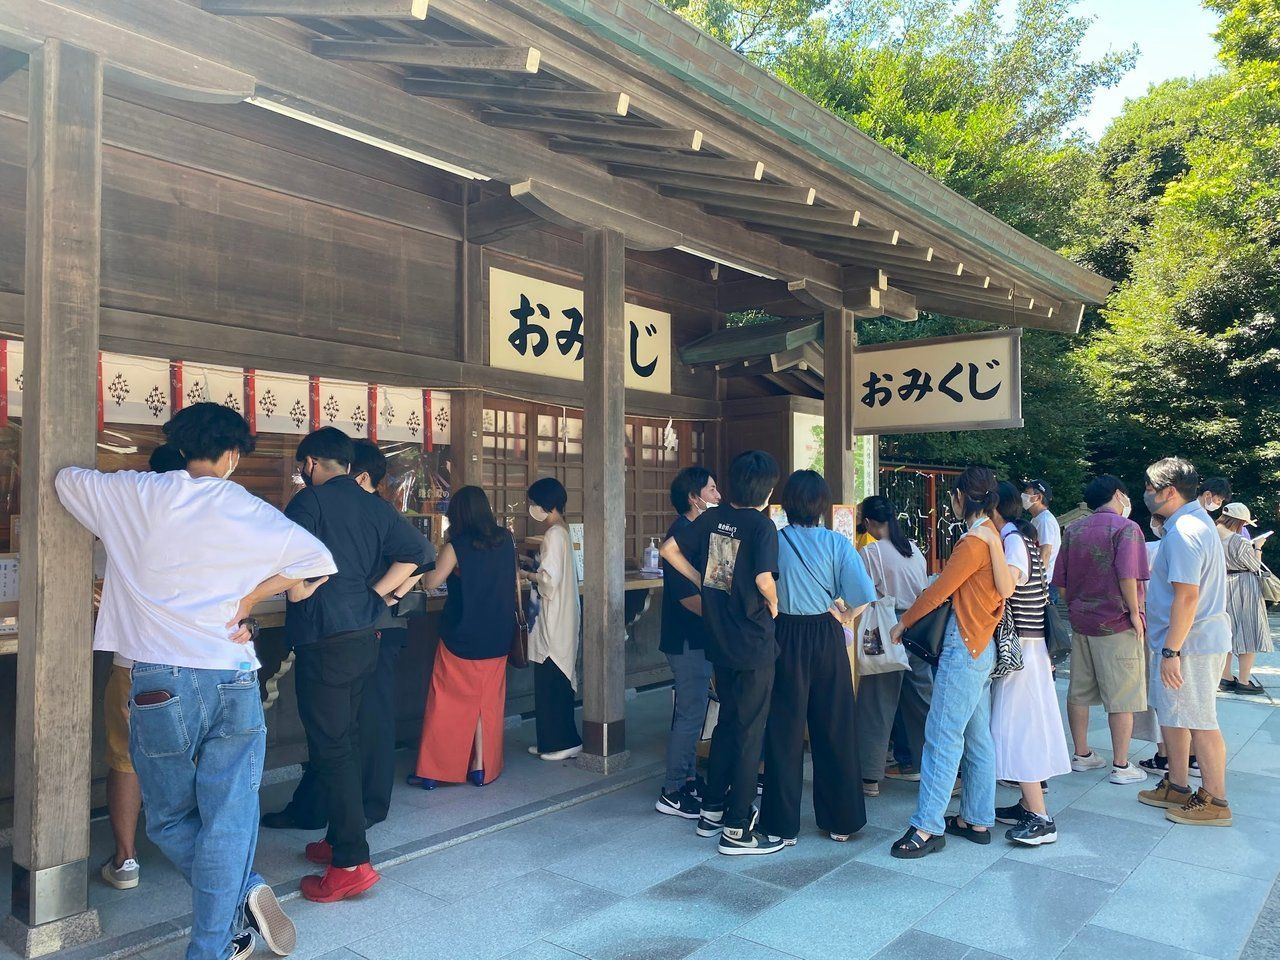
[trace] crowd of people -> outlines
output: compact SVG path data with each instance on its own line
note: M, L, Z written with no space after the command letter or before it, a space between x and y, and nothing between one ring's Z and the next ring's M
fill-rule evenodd
M799 842L806 744L811 757L815 816L820 832L841 843L863 828L883 778L919 782L918 807L891 855L916 859L943 849L948 835L986 845L998 821L1011 842L1035 846L1058 838L1044 795L1052 777L1108 765L1088 744L1089 707L1102 703L1112 732L1111 783L1134 785L1158 770L1160 782L1136 797L1183 824L1231 825L1215 692L1262 690L1251 674L1255 655L1271 649L1259 581L1261 540L1249 538L1250 512L1182 459L1164 459L1147 469L1144 496L1158 541L1146 545L1121 480L1098 476L1084 490L1091 514L1061 530L1045 481L1014 485L975 465L954 478L949 504L961 533L941 574L930 582L924 557L884 496L862 501L857 544L826 526L833 498L821 474L800 469L784 481L768 453L748 450L732 460L724 496L708 468L686 467L670 485L674 519L660 550L664 575L660 648L672 668L674 711L657 811L688 820L725 855L775 854ZM147 473L65 468L55 480L63 505L101 541L102 591L94 645L115 657L106 698L109 806L117 850L100 868L104 881L124 890L138 885L136 824L145 807L148 836L184 875L194 892L189 960L239 960L254 951L255 934L279 956L293 951L297 932L253 864L259 827L326 831L304 854L324 872L302 878L302 896L334 903L377 884L365 832L388 815L395 773L394 682L406 635L405 598L414 587L448 586L411 785L431 791L443 783L487 784L502 773L507 668L516 622L530 622L525 655L534 672L537 757L560 762L583 750L574 712L581 637L578 576L565 515L569 497L559 480L540 478L527 490L529 517L540 531L536 558L523 558L478 486L452 491L447 541L439 551L377 493L388 467L376 445L325 427L301 439L295 454L301 487L282 514L229 479L255 441L243 417L222 405L198 402L173 416ZM259 816L266 730L257 677L255 605L281 593L288 599L285 626L309 760L285 809ZM1060 593L1072 623L1068 747L1055 693L1051 600ZM1136 721L1161 745L1156 757L1135 765L1128 757ZM704 780L697 756L711 697L718 708ZM854 667L863 653L892 665L862 673ZM1019 791L1016 803L996 807L1000 782ZM782 529L766 513L781 482ZM934 649L911 638L919 629L941 638Z

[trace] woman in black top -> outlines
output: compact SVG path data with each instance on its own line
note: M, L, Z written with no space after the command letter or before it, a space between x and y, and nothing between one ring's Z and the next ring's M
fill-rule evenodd
M503 719L506 689L506 669L515 618L516 554L512 536L496 523L487 497L479 487L467 486L453 493L447 515L450 537L441 550L434 570L422 579L427 590L447 582L448 592L426 706L416 772L409 782L433 790L439 781L461 782L465 779L479 787L500 775L503 762Z

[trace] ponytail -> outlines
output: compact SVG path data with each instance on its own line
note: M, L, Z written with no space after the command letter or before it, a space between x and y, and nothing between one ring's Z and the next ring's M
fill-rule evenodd
M912 545L902 528L895 511L889 500L882 496L876 495L865 499L861 505L863 519L885 524L888 531L888 538L896 550L906 559L912 556Z
M955 480L952 486L952 491L959 494L963 501L963 519L967 520L975 516L988 514L998 506L997 479L993 471L988 467L977 465L970 465Z

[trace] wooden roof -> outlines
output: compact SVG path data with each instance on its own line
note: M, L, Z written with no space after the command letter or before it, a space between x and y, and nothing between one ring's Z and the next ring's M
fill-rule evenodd
M570 226L618 228L637 249L676 247L777 280L747 281L725 272L721 309L765 309L785 315L840 308L912 319L920 309L1002 324L1075 331L1085 303L1103 300L1111 284L1014 231L651 0L430 0L357 0L59 0L32 0L0 9L0 42L23 49L54 35L102 51L112 78L193 99L253 102L423 156L494 183L468 216L468 240L486 242L540 218Z

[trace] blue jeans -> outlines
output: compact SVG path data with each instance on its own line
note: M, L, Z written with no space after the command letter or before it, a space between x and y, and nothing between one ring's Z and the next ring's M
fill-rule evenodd
M674 706L672 723L666 753L666 775L663 789L667 792L679 791L696 773L696 748L704 725L712 667L702 649L688 649L681 654L666 654L673 676Z
M244 903L249 892L265 881L252 870L258 832L259 806L258 794L265 757L265 722L255 671L199 669L138 662L133 666L130 708L130 754L140 782L149 837L183 875L193 890L193 926L185 960L226 960L231 954L231 939L244 928ZM166 691L171 697L162 703L139 705L136 698L155 691Z
M919 830L935 835L945 832L945 817L958 771L964 776L959 816L970 825L988 827L994 826L996 784L994 746L990 728L990 673L994 664L995 643L990 643L979 657L972 657L962 641L955 616L949 618L935 679L926 727L917 812L909 822Z

